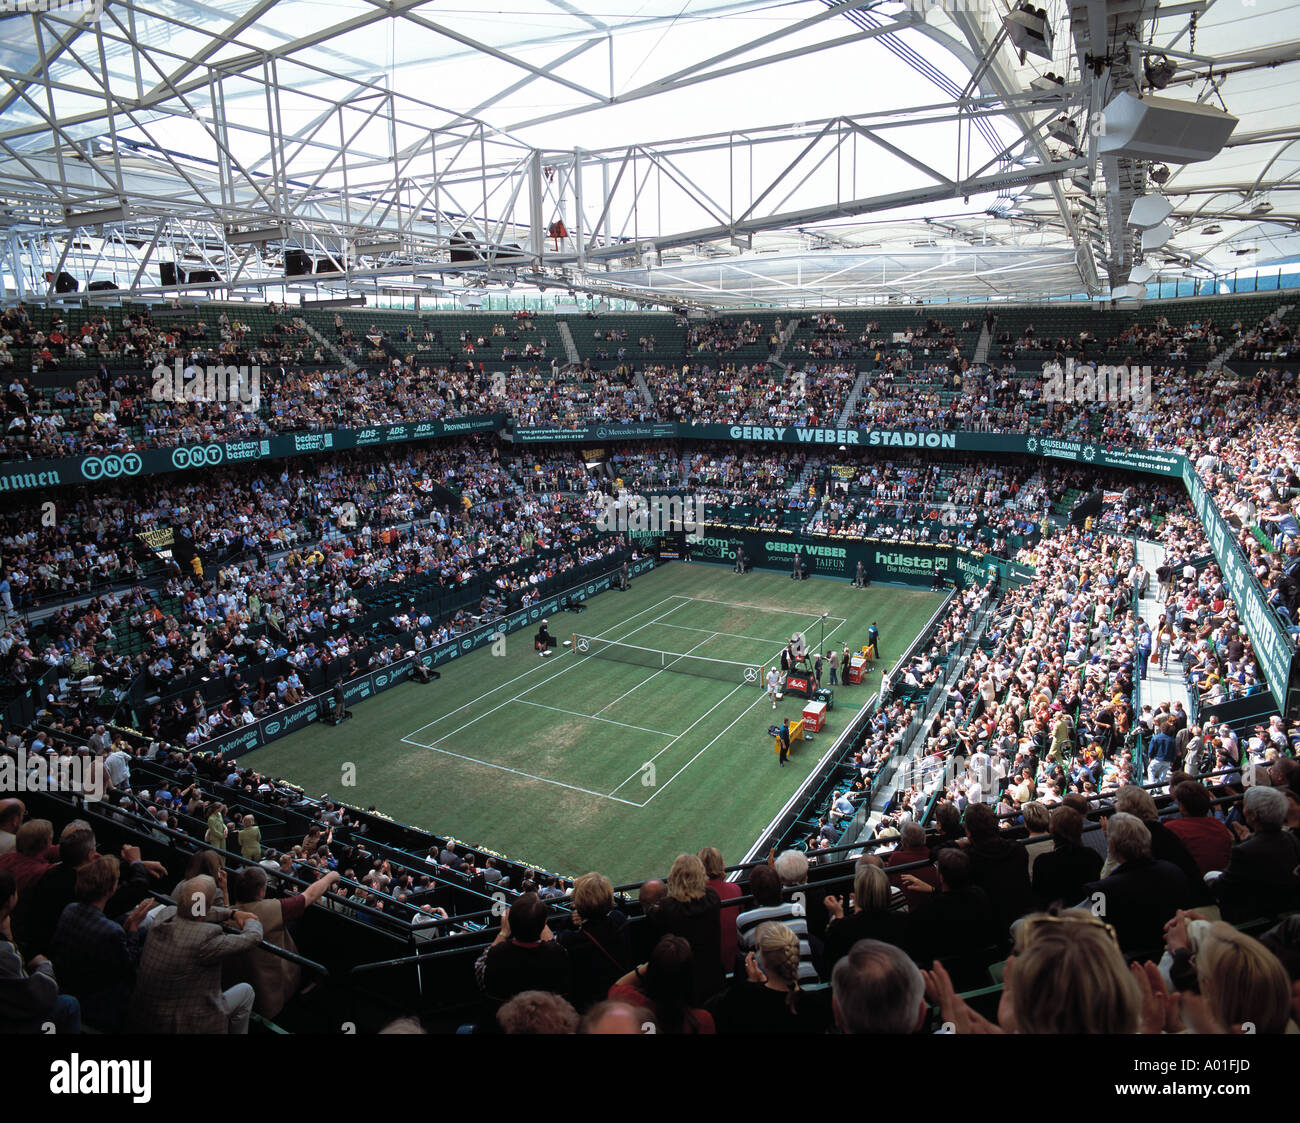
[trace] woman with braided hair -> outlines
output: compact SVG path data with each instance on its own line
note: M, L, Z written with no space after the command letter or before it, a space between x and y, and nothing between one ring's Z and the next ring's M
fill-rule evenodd
M827 1032L831 1023L831 1012L824 992L806 992L799 987L800 957L799 939L791 929L779 922L769 921L759 925L755 936L756 950L749 953L745 961L746 978L715 998L707 1007L713 1015L718 1034L818 1034Z

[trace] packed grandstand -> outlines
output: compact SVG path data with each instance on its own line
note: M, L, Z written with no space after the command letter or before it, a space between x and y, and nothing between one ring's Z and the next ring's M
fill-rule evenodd
M603 6L523 0L505 11L412 2L310 10L298 0L202 7L116 0L7 12L0 118L0 1032L128 1056L145 1035L238 1034L277 1047L317 1035L877 1036L912 1058L911 1037L1014 1035L1183 1036L1177 1057L1243 1058L1246 1047L1187 1041L1300 1034L1300 282L1288 79L1300 57L1283 4L1083 4L681 0Z
M1239 1025L1285 1030L1296 959L1296 835L1300 737L1292 683L1270 679L1273 640L1293 653L1300 599L1300 394L1285 354L1251 359L1248 371L1182 356L1188 325L1230 324L1215 345L1291 338L1292 307L1280 297L1170 302L1143 310L1141 348L1115 357L1153 366L1153 399L1066 410L1044 398L1042 356L1086 364L1136 336L1126 327L1097 348L1063 336L1049 307L1000 310L1052 343L1030 359L974 362L976 312L952 313L952 356L918 355L916 340L872 343L879 324L845 312L699 325L684 335L675 315L573 317L576 363L505 360L514 316L366 313L383 360L334 368L299 350L283 310L212 304L157 331L144 305L109 315L14 305L0 319L13 365L5 405L2 633L7 757L26 780L0 807L7 923L22 960L3 1017L12 1031L49 1022L123 1034L171 1017L177 1031L285 1025L309 1033L329 1018L422 1016L429 1028L590 1029L628 1013L666 1033L903 1032L941 1022L1113 1033ZM496 849L494 837L452 838L265 771L244 732L329 703L335 685L426 660L557 591L633 562L667 565L651 535L597 530L602 503L627 493L698 495L705 520L686 550L708 560L707 541L871 544L999 563L967 580L954 568L926 573L945 600L851 721L746 862L712 847L706 823L671 868L614 886L595 851L576 869L548 870ZM240 920L217 993L248 983L255 997L224 1015L174 1007L149 933L193 893ZM277 349L255 410L234 401L155 401L142 368L268 358L240 341ZM335 436L305 453L177 470L169 453L194 444L220 449L285 433ZM337 438L348 430L488 418L484 429L355 448ZM111 479L33 490L23 479L145 453L166 457ZM1136 451L1177 454L1214 509L1209 520L1181 471L1132 471ZM861 344L825 363L810 345L842 324ZM870 433L955 437L953 443L872 448ZM787 355L729 361L726 354L765 334ZM475 339L426 362L405 338ZM300 314L329 343L347 336L342 316ZM624 335L654 336L656 349L596 357ZM1003 959L1031 960L1008 1011ZM1050 985L1070 999L1048 1016L1035 993ZM1243 611L1242 590L1265 607L1267 633ZM908 1009L880 1005L891 986L912 997ZM1108 1006L1083 997L1087 984L1114 988ZM424 1001L411 1001L409 971L423 972ZM1235 972L1231 998L1207 962ZM532 316L537 335L557 330L555 317ZM1104 926L1089 909L1096 893L1108 900ZM1156 672L1172 689L1143 694ZM965 442L1007 437L995 452Z

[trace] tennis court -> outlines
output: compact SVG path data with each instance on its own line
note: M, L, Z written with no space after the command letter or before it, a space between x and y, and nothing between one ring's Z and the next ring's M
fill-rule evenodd
M253 753L248 763L300 784L313 795L323 794L571 876L596 867L619 882L666 872L676 854L710 844L737 861L794 793L850 718L878 687L880 666L891 667L943 598L939 593L885 586L854 590L847 582L816 578L797 583L775 573L735 574L723 566L671 562L635 580L629 593L610 591L588 601L586 611L554 615L549 630L562 642L575 633L588 640L586 650L561 645L549 659L536 656L530 629L510 634L499 656L488 645L442 668L442 678L429 685L408 682L354 707L354 717L336 727L314 725ZM881 659L863 686L837 687L827 730L818 740L796 745L787 768L779 768L767 729L784 718L798 719L804 699L787 695L774 713L761 683L748 681L744 670L771 666L792 632L803 632L810 650L861 646L873 619L881 630Z
M493 688L457 711L443 716L402 737L406 743L592 795L643 808L713 748L749 713L772 712L762 687L764 674L793 634L802 633L810 643L833 642L847 619L803 612L675 594L597 636L580 635L569 651L547 660L539 670ZM516 731L510 739L485 746L477 726L487 720Z

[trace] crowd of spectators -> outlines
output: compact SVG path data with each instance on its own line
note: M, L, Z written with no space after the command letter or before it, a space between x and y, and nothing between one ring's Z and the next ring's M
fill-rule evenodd
M692 325L687 329L686 338L688 354L724 354L747 347L758 345L765 338L765 329L761 324L748 318L738 321L730 317ZM766 340L770 347L776 347L779 328L766 332Z
M12 689L33 684L53 670L56 678L44 691L46 706L60 716L88 706L102 693L144 683L163 700L145 718L150 733L193 745L294 703L300 676L338 664L354 673L452 638L473 624L468 610L444 620L423 612L394 614L395 638L377 643L361 627L375 593L419 583L451 592L476 579L490 582L496 605L531 603L539 583L613 552L618 541L595 532L599 503L589 490L526 490L499 461L494 445L467 445L342 454L311 464L287 463L277 480L233 469L203 483L99 491L86 495L52 527L41 526L40 509L10 511L1 588L11 609L31 607L42 593L58 599L90 590L93 582L138 581L151 564L153 588L137 583L65 605L42 619L12 618L0 636L3 682ZM135 534L170 527L202 560L197 570L128 553ZM108 569L95 545L109 527L129 563ZM225 697L196 693L199 681L223 683ZM138 635L138 652L128 656L123 640ZM229 501L232 486L246 493L242 504ZM522 458L509 467L523 472Z

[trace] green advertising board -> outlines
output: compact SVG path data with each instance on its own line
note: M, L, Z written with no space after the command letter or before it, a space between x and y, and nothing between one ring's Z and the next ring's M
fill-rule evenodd
M302 433L283 434L262 438L211 442L120 453L107 453L57 460L0 462L0 491L42 490L62 486L104 482L175 471L208 469L315 453L342 451L476 433L493 432L505 424L504 414L444 419Z

